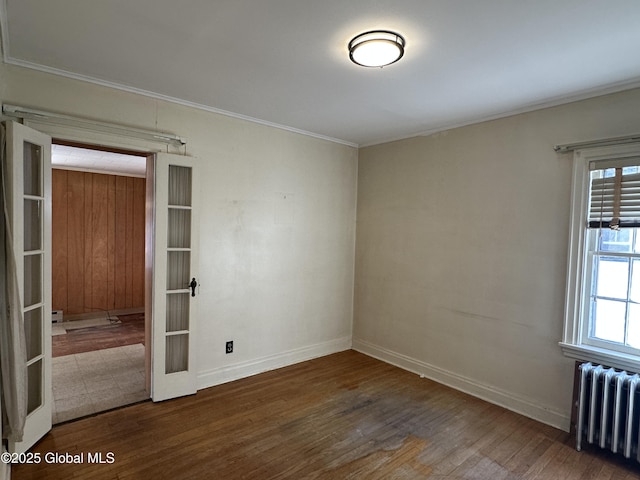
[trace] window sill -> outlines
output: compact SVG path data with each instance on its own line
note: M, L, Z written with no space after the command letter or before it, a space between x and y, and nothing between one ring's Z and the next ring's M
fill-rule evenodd
M590 362L603 365L630 372L640 372L640 357L586 345L577 345L560 342L559 344L562 349L564 355L570 358L581 361Z

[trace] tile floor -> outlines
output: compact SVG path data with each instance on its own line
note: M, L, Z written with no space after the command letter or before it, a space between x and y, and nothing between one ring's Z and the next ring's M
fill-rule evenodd
M145 381L144 345L138 344L124 346L62 356L53 358L53 424L59 423L143 400L149 398L144 389Z

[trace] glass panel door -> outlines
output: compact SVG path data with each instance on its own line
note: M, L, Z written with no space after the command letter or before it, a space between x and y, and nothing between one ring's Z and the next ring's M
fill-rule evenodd
M23 165L24 183L23 197L24 201L23 220L24 297L23 302L24 309L23 314L25 322L25 337L27 344L31 346L27 359L28 375L28 415L43 405L43 387L44 339L42 335L42 325L44 301L43 288L44 273L43 228L44 219L42 214L44 206L44 201L42 147L25 140L23 144ZM34 325L36 318L41 322L38 326ZM26 323L29 318L30 324Z
M11 193L9 202L16 270L17 284L20 300L20 317L23 323L27 357L27 415L23 442L10 442L10 450L21 453L29 448L51 428L52 402L51 365L51 199L50 191L51 179L51 166L50 162L51 138L15 122L7 122L7 168Z
M189 310L189 290L191 265L190 261L191 245L190 219L191 215L191 202L192 168L173 165L169 165L168 200L167 257L167 289L166 348L165 373L174 373L188 370Z
M196 176L192 158L158 153L155 166L156 210L154 221L155 242L154 283L153 328L154 332L153 343L152 399L156 401L196 392L195 357L193 348L195 309L197 302L197 289L191 286L197 284L196 276L197 256L194 214Z

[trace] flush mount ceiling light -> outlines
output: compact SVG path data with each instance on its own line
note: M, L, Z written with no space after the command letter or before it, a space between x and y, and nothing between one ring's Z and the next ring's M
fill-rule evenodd
M356 64L367 67L383 67L389 65L398 61L404 55L405 39L400 35L392 31L380 30L362 33L358 35L351 40L348 46L350 59Z

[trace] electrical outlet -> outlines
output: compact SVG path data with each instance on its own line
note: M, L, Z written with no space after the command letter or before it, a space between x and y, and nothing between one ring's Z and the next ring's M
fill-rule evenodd
M234 353L233 352L233 341L227 341L226 344L226 354Z

